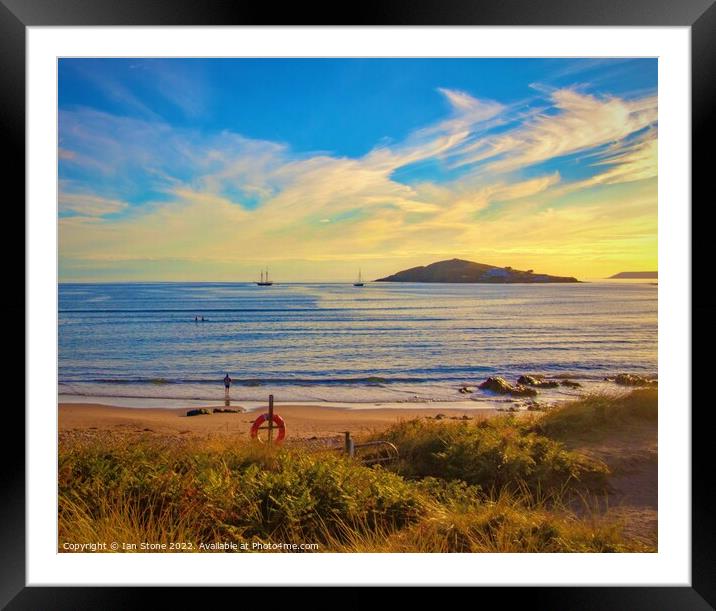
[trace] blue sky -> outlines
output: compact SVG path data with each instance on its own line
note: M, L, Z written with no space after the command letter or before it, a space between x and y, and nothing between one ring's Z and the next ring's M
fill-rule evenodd
M67 280L233 280L250 279L258 265L269 263L288 280L351 278L357 265L376 276L445 255L561 273L601 274L627 265L656 266L656 214L657 60L651 59L60 59L59 69L60 278ZM618 239L586 230L580 223L589 222L608 234L607 210L626 201L628 210L611 215L622 219ZM521 210L543 220L530 230L515 226ZM283 252L258 255L263 245L280 237ZM563 231L550 245L545 233L555 229L555 210ZM244 229L238 235L225 229L233 223ZM493 236L500 231L506 235L502 243Z

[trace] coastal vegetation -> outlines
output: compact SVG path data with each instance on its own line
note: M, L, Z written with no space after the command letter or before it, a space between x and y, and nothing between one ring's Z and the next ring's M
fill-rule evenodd
M197 438L103 430L63 431L59 447L59 541L106 541L171 543L188 542L192 545L176 551L200 551L230 542L249 546L241 549L264 549L274 541L318 543L317 551L371 552L655 552L657 542L627 535L620 520L599 509L609 492L611 472L606 462L575 449L574 439L584 435L599 435L625 423L653 425L657 416L657 389L644 387L619 396L591 395L542 414L502 415L487 419L441 420L421 418L399 422L372 437L391 441L399 448L400 461L386 467L368 467L338 452L298 445L283 448L239 441L233 438Z

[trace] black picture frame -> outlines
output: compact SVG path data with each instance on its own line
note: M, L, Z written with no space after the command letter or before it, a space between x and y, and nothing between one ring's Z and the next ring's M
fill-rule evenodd
M377 25L672 26L691 27L692 83L692 201L703 194L701 209L688 202L678 202L692 211L692 279L704 278L710 259L706 237L710 225L704 217L710 201L705 198L712 154L708 147L713 140L716 99L716 63L715 59L716 7L713 0L511 0L470 1L458 0L371 0L347 6L336 3L286 3L279 9L267 3L173 0L0 0L0 123L7 155L2 171L4 183L10 190L5 206L21 243L26 221L18 203L25 200L25 46L27 26L154 25ZM584 587L498 588L501 605L528 601L531 607L557 609L708 609L716 605L716 572L713 512L708 500L711 465L708 418L711 407L707 402L692 410L692 587ZM6 438L13 437L20 446L1 445L0 482L3 498L0 523L0 605L13 609L141 608L147 604L148 590L157 590L167 607L176 596L180 608L206 603L207 588L57 587L25 587L25 492L24 414L11 394L3 416ZM14 284L16 299L2 303L4 320L25 320L25 302L18 288L25 285L24 269L17 263L19 244L4 243L7 282ZM710 347L714 334L712 322L716 307L713 297L698 296L694 285L692 297L692 328L698 328L698 343ZM14 380L27 379L23 360L12 352L12 364L6 365L6 374ZM708 379L709 357L697 358L693 352L692 380ZM367 591L352 598L351 606L370 600ZM693 222L697 209L700 223ZM17 332L20 325L10 323Z

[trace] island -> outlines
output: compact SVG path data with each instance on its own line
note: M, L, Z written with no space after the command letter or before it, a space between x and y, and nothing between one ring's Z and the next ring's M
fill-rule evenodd
M383 278L377 279L376 282L412 282L435 283L573 283L580 282L576 278L565 276L555 276L535 273L534 270L518 270L511 267L500 267L454 258L454 259L436 262L425 266L414 267Z
M609 279L658 279L658 271L638 271L636 272L621 272L616 274L609 277Z

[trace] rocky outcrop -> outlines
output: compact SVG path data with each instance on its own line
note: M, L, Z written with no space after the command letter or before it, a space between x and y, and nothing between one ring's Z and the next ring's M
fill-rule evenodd
M509 383L503 378L498 376L490 377L478 386L482 390L487 390L499 394L524 397L527 396L537 396L537 391L533 388L528 387L519 384L514 386Z
M539 388L556 388L559 386L559 382L552 380L545 380L543 376L533 375L522 375L517 380L518 384L531 386Z
M614 382L619 385L635 387L657 386L658 382L656 379L651 379L638 375L634 374L620 373L614 378Z
M377 280L379 282L414 282L437 283L551 283L575 283L580 281L573 277L552 276L547 274L537 274L530 270L523 271L514 269L510 267L500 267L457 259L436 262L425 266L414 267Z

